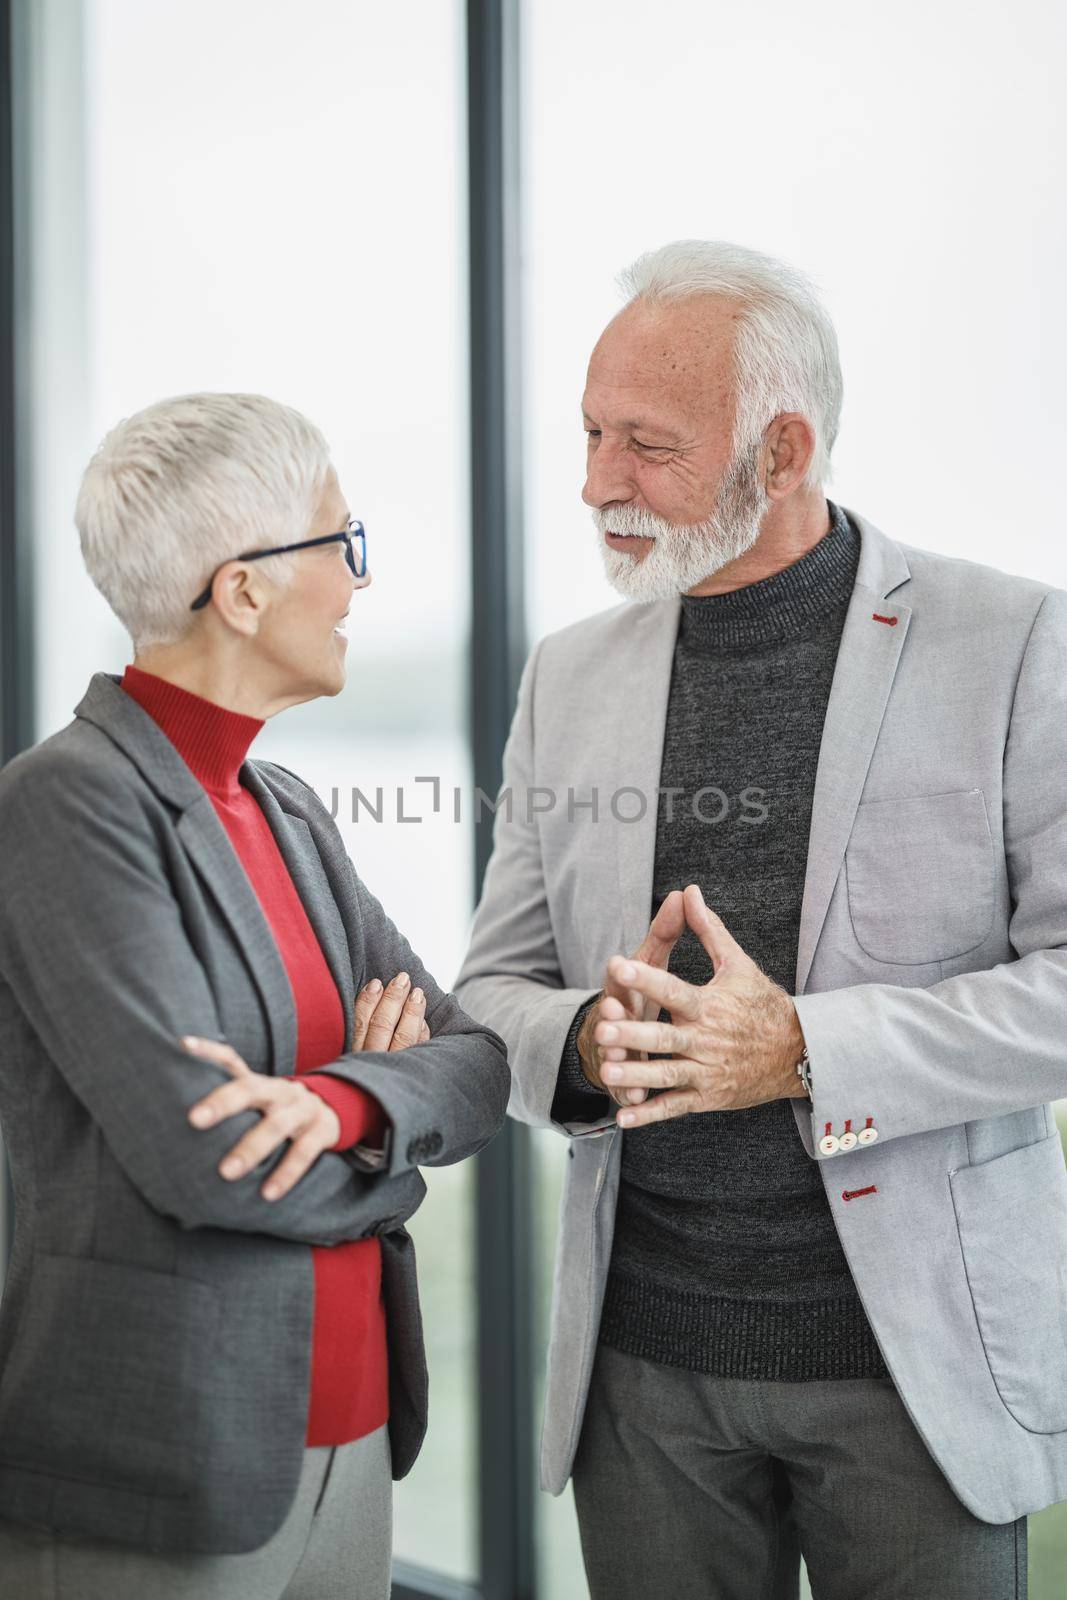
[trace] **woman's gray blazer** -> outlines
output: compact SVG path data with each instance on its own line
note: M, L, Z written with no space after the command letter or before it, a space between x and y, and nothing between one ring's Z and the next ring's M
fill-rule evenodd
M277 1075L294 1071L297 1022L288 977L258 901L208 796L165 735L111 674L95 674L69 725L0 772L0 1116L16 1194L17 1228L0 1314L0 1517L154 1550L237 1553L260 1547L282 1522L295 1493L306 1434L313 1292L312 1247L379 1235L389 1330L391 1435L395 1477L411 1469L426 1427L426 1375L412 1241L404 1226L426 1192L418 1166L454 1163L478 1151L503 1125L509 1082L504 1044L444 994L355 872L328 811L302 780L270 762L246 761L242 778L263 808L339 987L349 1039L355 994L366 981L405 969L426 992L431 1041L402 1052L346 1054L325 1068L372 1092L392 1122L384 1157L327 1151L285 1197L268 1203L259 1192L280 1151L236 1183L220 1177L218 1161L260 1114L247 1111L203 1132L186 1121L189 1107L230 1074L182 1048L182 1033L228 1040L252 1068Z

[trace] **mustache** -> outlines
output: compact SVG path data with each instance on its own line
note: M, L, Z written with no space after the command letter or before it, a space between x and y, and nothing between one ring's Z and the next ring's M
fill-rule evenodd
M628 504L621 504L610 508L598 507L592 508L592 518L599 532L654 539L669 536L676 531L675 525L651 512Z

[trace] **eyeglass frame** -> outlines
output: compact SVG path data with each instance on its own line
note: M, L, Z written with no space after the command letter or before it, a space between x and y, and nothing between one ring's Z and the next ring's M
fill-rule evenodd
M345 530L335 533L264 550L245 552L228 560L252 561L276 555L344 540L346 561L356 580L366 574L366 534L363 523L357 518L351 517ZM192 603L190 609L196 611L206 606L211 599L214 580L223 563L215 571L205 588ZM352 546L357 539L360 544L360 554L358 564Z

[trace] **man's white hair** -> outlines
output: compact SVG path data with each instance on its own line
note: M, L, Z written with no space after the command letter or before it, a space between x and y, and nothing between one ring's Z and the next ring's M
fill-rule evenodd
M291 543L307 536L319 507L331 463L328 445L320 430L298 412L259 394L195 393L159 401L117 424L106 436L84 472L74 517L88 574L131 635L135 649L179 641L197 620L189 607L219 566L243 552ZM290 580L295 556L272 556L257 565L282 587Z
M812 283L800 271L781 261L745 247L722 241L680 240L640 256L617 280L628 301L640 299L656 304L708 294L727 296L738 302L740 313L735 344L737 410L733 438L734 454L752 447L775 416L788 411L800 412L814 425L817 445L804 482L807 487L818 487L831 479L830 455L839 427L843 388L836 333Z

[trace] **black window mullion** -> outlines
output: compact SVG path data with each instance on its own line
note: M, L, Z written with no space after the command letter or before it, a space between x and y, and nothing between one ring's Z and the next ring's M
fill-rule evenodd
M472 622L470 699L473 770L476 787L492 797L499 788L502 756L525 650L522 511L518 0L468 0L468 80ZM511 1121L477 1161L480 1585L484 1600L533 1600L535 1590L533 1428L533 1253L530 1208L530 1144L528 1130ZM492 814L485 808L476 824L475 861L477 894L491 850Z

